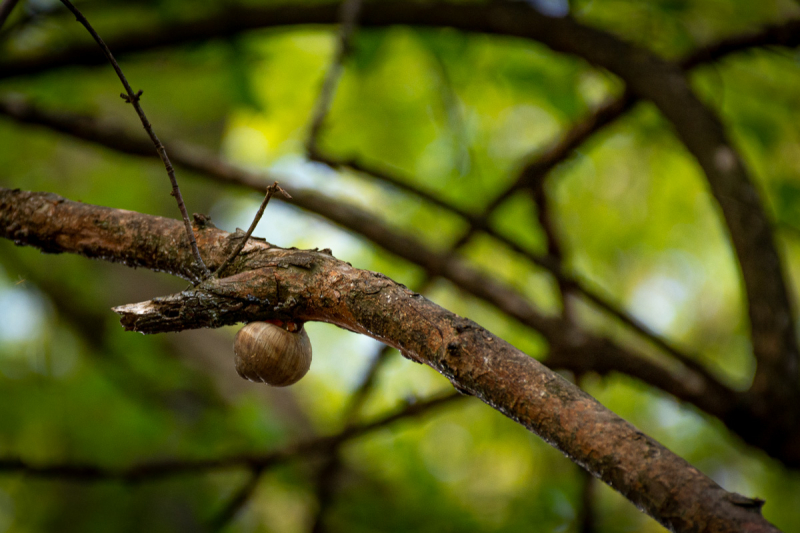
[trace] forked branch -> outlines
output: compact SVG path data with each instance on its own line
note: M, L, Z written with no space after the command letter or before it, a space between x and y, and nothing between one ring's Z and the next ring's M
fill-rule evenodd
M282 249L251 240L249 253L236 263L238 273L222 279L210 279L194 289L165 298L116 308L126 328L147 332L218 326L256 319L292 317L296 319L323 321L373 337L399 349L405 357L432 367L449 379L458 390L471 394L530 429L619 492L664 525L676 531L696 531L696 524L704 524L708 532L722 532L745 529L754 532L776 532L755 507L741 504L755 501L729 493L677 456L600 405L596 400L514 347L474 323L449 312L380 274L359 270L322 252ZM173 220L67 201L55 195L0 189L0 236L50 252L71 252L185 276L194 261L183 247L173 245L184 234L180 224ZM198 242L213 265L220 265L229 254L231 235L208 225L198 231Z

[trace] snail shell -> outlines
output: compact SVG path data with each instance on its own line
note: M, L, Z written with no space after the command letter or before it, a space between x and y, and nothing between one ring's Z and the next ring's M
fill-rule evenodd
M311 343L305 330L301 325L297 331L291 332L277 325L265 322L251 322L239 330L234 341L235 367L240 376L251 381L262 382L278 387L288 386L300 380L309 370L312 357Z

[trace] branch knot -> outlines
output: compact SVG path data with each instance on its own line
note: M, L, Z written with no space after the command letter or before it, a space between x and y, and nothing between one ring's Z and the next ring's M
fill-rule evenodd
M127 103L131 104L139 101L144 91L140 89L136 94L132 95L126 94L124 93L120 93L120 97Z

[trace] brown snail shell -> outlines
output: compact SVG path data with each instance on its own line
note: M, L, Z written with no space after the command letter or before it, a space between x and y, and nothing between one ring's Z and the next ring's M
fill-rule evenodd
M288 386L300 380L309 370L312 357L311 343L304 328L293 323L286 324L297 331L290 331L278 325L266 322L251 322L239 330L234 341L235 367L240 376L251 381L262 382L278 387Z

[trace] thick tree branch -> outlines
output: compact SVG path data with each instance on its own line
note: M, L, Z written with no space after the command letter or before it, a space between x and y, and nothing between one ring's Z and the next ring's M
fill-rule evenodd
M563 332L572 330L574 325L565 326L560 319L546 319L533 309L521 295L464 266L461 261L449 254L437 253L409 236L394 232L372 215L312 191L294 189L293 203L302 208L321 215L347 229L364 236L390 252L424 268L431 275L441 276L474 296L484 299L521 322L542 332L552 344L571 345L570 352L574 354L574 342L565 340ZM654 363L631 364L637 357L619 351L623 367L647 373L633 375L680 398L693 403L710 414L723 418L730 404L732 392L699 364L650 331L636 320L618 309L597 293L563 271L558 262L528 251L487 226L484 231L512 250L553 274L557 281L575 288L591 302L643 335L682 364L691 374L670 371ZM143 139L132 137L124 131L86 117L41 110L19 99L0 99L0 113L25 123L37 124L129 154L153 157L149 144ZM265 186L263 177L230 165L198 148L176 143L171 146L173 160L178 164L224 183L234 183L261 192ZM352 167L362 172L376 172L379 178L399 185L405 182L386 171L375 170L362 164ZM610 371L608 364L614 360L602 364L603 372ZM587 338L585 342L598 344L600 340ZM441 199L437 205L451 206Z
M524 24L518 18L506 20L506 28L519 34L529 34L532 25L538 25L541 41L555 50L576 54L619 75L633 92L652 101L673 125L679 137L703 169L712 192L720 207L730 233L733 246L739 261L747 297L753 350L759 362L752 391L765 400L760 408L766 412L791 401L798 393L798 349L795 335L793 315L779 257L774 244L771 224L741 159L731 144L719 119L694 94L684 74L678 66L661 60L612 36L565 19L551 22L537 14L530 14ZM795 421L788 417L779 421L768 433L784 431Z
M380 274L359 270L322 252L280 249L258 241L251 241L232 267L239 273L227 278L209 280L194 289L173 296L118 308L128 329L151 332L221 325L256 319L289 317L329 322L397 347L407 358L431 366L450 380L458 389L475 396L530 429L669 528L678 531L704 531L776 531L745 498L725 491L690 465L600 405L581 390L473 322L454 315ZM183 275L192 267L193 257L179 242L186 237L178 221L67 201L55 195L0 189L0 236L50 252L70 252ZM233 246L232 235L207 225L198 228L198 242L212 266L220 265Z
M798 374L800 370L791 309L769 221L741 160L729 142L719 121L695 96L678 66L661 60L608 34L582 25L569 18L550 18L525 5L517 3L471 4L383 2L363 5L359 24L368 28L400 24L434 27L448 26L462 30L537 40L557 51L575 54L620 76L634 93L653 102L674 125L679 136L703 169L728 226L741 268L748 300L754 352L759 361L753 390L764 400L761 410L765 413L776 405L785 404L797 393ZM263 8L230 8L221 16L171 28L169 32L152 30L122 37L113 46L122 52L189 42L205 38L226 36L250 29L293 24L328 24L336 22L337 5L312 5ZM0 77L32 73L65 63L93 64L97 61L88 50L75 48L61 53L2 65ZM739 43L731 41L718 52L759 44L796 44L799 38L791 32L779 31L772 27ZM785 429L790 420L784 418L769 435Z
M667 340L650 330L647 326L612 303L598 292L567 272L551 249L547 257L530 251L492 228L488 223L489 216L497 205L491 205L479 216L464 211L449 202L409 184L409 182L394 175L388 170L354 160L337 159L317 152L314 156L314 160L336 167L346 167L359 173L366 174L374 178L416 195L463 218L470 224L470 228L452 247L452 251L459 249L477 231L482 231L516 253L549 272L561 287L567 287L624 324L710 383L718 383L717 379L695 358L688 355L677 348ZM569 140L584 135L591 124L596 124L599 116L603 116L607 106L603 106L600 110L573 130L575 135L568 136L564 143L559 143L555 149L547 152L544 158L536 160L534 164L525 166L531 173L522 172L526 177L516 189L536 186L536 181L541 182L549 171L571 150L575 147ZM0 100L0 113L4 113L2 100ZM554 240L549 236L548 240L551 244ZM632 98L626 98L625 101L632 101ZM613 102L611 108L617 108Z
M293 25L338 24L340 7L336 4L292 4L288 5L244 6L230 5L222 11L201 18L175 22L163 27L148 26L107 38L108 43L117 56L232 36L247 31ZM525 35L519 35L518 29L512 32L504 28L506 20L502 15L519 7L500 4L426 4L407 1L365 3L359 15L359 25L366 27L384 27L392 25L413 25L443 27L451 27L462 30L506 34L536 39L537 27L532 27ZM82 42L37 54L0 61L0 79L31 75L66 66L96 66L105 63L103 55L93 46ZM758 32L730 38L707 47L708 52L698 51L689 66L713 60L723 55L758 46L797 46L800 42L799 21L793 20L779 25L769 26ZM494 28L486 29L489 24L495 24Z
M789 20L783 23L767 25L758 31L731 36L703 47L683 58L680 62L681 67L685 69L691 69L697 66L714 62L731 54L752 49L758 47L774 46L793 47L800 46L800 20Z

